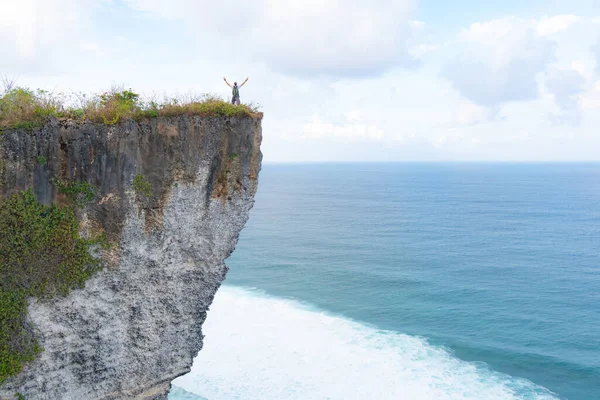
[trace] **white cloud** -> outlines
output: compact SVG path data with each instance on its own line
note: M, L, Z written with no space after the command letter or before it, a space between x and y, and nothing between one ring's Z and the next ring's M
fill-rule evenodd
M585 79L589 81L592 80L594 73L592 68L586 63L582 61L578 60L571 62L570 68L582 75Z
M547 65L555 59L556 43L537 33L540 22L513 17L473 24L459 35L460 41L457 45L463 48L463 52L444 68L443 74L464 97L477 104L487 107L494 107L506 102L531 100L538 97L537 75L545 69Z
M593 85L582 95L581 100L581 106L582 110L591 110L597 113L600 108L600 80Z
M468 101L461 101L456 110L455 115L456 123L460 125L471 125L489 121L493 117L493 113L489 108L483 107Z
M599 36L596 42L592 47L591 51L596 63L596 70L599 74L600 72L600 38Z
M552 68L546 74L546 86L548 93L552 95L555 103L561 110L557 113L552 114L552 117L555 122L562 123L576 124L580 123L581 118L580 99L581 94L585 91L587 82L584 76L579 72L573 69L564 69Z
M320 117L314 116L310 122L303 126L301 139L314 139L333 138L345 141L370 140L383 140L385 136L384 131L375 124L362 121L357 113L352 113L347 117L345 122L338 124L323 121Z
M418 44L420 45L411 46L408 50L409 54L413 57L417 59L419 59L428 54L440 48L440 44Z
M94 53L99 51L100 49L98 43L91 41L87 41L83 40L81 41L80 42L80 49L87 52L91 52Z
M407 22L409 23L408 24L412 29L416 30L420 30L424 29L426 25L425 22L417 20L411 20Z
M550 35L566 30L572 25L580 21L582 19L575 15L569 14L567 15L561 15L550 17L543 18L537 25L536 30L539 36L544 36Z
M43 68L47 70L52 67L51 63L55 60L55 55L68 50L73 43L72 37L77 37L76 32L85 24L87 19L98 2L90 0L55 0L51 2L43 0L23 0L19 1L3 1L0 17L0 69L7 73L16 73Z
M577 101L576 96L584 91L586 84L586 79L581 73L573 69L565 69L551 68L546 74L546 85L549 92L555 96L558 105L564 108L572 108Z
M318 74L352 76L376 74L396 65L411 65L415 62L408 52L406 42L411 33L411 29L418 29L420 24L408 21L416 0L377 1L353 0L342 2L335 0L257 0L253 2L243 2L228 0L213 2L193 0L127 0L131 7L147 12L156 17L185 21L190 30L196 32L202 39L221 40L232 50L228 54L243 54L266 63L274 69L300 75L311 75Z

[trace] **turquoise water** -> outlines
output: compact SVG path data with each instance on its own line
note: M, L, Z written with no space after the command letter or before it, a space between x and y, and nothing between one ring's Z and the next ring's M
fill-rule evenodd
M173 384L208 399L539 399L556 398L576 400L600 398L600 164L315 164L307 165L264 165L255 207L231 259L225 286L218 293L204 328L205 345L190 373ZM170 400L185 399L172 392Z

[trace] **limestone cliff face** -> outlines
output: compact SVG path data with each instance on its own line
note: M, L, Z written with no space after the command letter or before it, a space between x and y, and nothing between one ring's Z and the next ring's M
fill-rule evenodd
M45 301L29 300L28 319L44 351L17 376L9 378L0 388L0 399L13 399L18 391L28 399L164 399L174 378L188 372L193 358L202 347L202 325L211 302L227 271L224 261L232 252L252 206L262 157L260 152L261 132L260 120L253 118L199 117L152 118L140 122L126 121L114 126L75 123L55 119L33 132L14 130L4 132L0 148L3 164L0 173L0 194L5 197L18 190L32 188L39 201L46 203L66 201L56 184L57 180L87 182L97 188L92 202L78 209L82 235L105 232L113 248L101 252L105 267L85 283L85 288L72 291L68 296ZM144 191L134 188L134 179L144 182Z

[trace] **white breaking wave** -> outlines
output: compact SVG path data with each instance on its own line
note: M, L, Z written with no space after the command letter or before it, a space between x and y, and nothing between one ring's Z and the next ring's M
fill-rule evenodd
M503 399L557 399L550 392L526 380L503 375L458 359L443 349L430 345L423 339L394 332L381 330L341 317L328 314L295 301L268 296L256 290L223 286L217 293L203 328L205 336L204 347L195 360L190 373L175 380L173 384L211 400L250 399L254 400L313 399L423 400L464 399L490 400Z

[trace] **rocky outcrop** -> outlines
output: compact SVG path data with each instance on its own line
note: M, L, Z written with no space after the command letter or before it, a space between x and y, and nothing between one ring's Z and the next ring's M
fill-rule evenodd
M18 392L28 399L165 399L173 379L189 371L193 358L202 347L202 325L211 302L227 271L224 261L232 252L252 206L262 157L260 152L261 130L260 120L252 117L242 118L180 116L123 122L113 126L77 123L53 119L45 127L29 132L22 130L4 131L0 145L0 195L7 196L17 191L32 188L40 203L67 203L70 192L60 189L71 182L86 182L92 189L91 200L77 208L82 234L92 236L104 232L111 247L100 252L105 267L87 281L84 288L72 291L68 296L44 300L30 299L27 319L44 351L17 376L11 377L0 386L0 399L13 399Z

